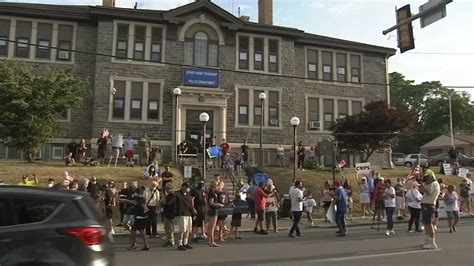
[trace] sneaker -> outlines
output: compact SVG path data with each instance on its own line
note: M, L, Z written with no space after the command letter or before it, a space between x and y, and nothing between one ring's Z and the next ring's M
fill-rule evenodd
M390 233L390 235L394 235L395 234L394 230L391 230Z
M340 233L336 235L339 237L341 237L346 236L346 233Z
M170 242L167 242L163 244L163 247L173 247L174 245L174 244Z
M191 245L187 244L183 246L185 247L183 248L189 249L193 249L193 247Z
M268 232L262 229L261 231L260 229L260 234L264 234L264 235L268 234Z
M452 229L455 233L456 231L456 230L455 226L452 226Z
M410 230L409 228L408 233L413 233L414 232L411 228Z
M295 236L300 237L304 236L302 235L304 234L298 234Z
M416 232L423 233L421 232L425 232L421 229L416 229Z
M287 235L292 238L295 238L296 236L292 234Z
M388 229L385 233L386 236L389 236L390 235L390 231Z
M182 246L178 246L177 249L178 250L182 251L186 251L187 250L186 247L185 247L181 245Z
M361 219L365 219L366 217L364 214L361 218Z
M423 245L423 249L437 249L437 246L435 242L433 240L433 242Z

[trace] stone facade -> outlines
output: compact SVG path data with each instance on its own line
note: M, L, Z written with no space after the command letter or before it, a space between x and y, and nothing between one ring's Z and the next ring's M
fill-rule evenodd
M176 124L182 131L186 129L185 121L175 119L176 112L172 90L176 87L183 87L184 42L178 38L187 21L195 20L216 25L223 36L224 42L219 44L217 69L220 69L219 89L186 88L186 97L201 101L200 106L213 105L214 101L226 105L219 107L225 115L219 122L224 130L219 136L225 136L235 147L247 139L252 148L256 148L259 132L259 127L241 127L235 122L238 116L236 105L237 99L236 90L240 87L266 88L277 89L281 92L279 107L279 127L265 127L263 142L266 149L273 149L277 143L282 143L289 147L293 140L293 131L289 122L291 117L300 116L301 124L298 130L298 138L304 141L305 145L314 145L329 136L331 132L323 131L312 132L307 129L307 95L315 95L319 97L363 99L364 103L387 99L387 89L385 85L370 85L387 83L386 58L396 52L391 49L341 40L325 40L316 35L312 37L295 29L266 26L241 21L207 1L199 1L168 12L157 11L155 17L148 17L149 12L140 17L140 10L130 10L129 15L122 9L99 7L90 7L90 20L85 19L86 15L77 22L75 49L86 53L74 53L74 64L61 64L41 63L25 61L37 74L49 67L73 67L76 75L89 81L90 93L81 108L71 110L71 121L62 123L64 128L57 137L60 141L59 145L65 145L71 139L85 138L93 144L103 128L109 128L111 132L129 133L136 139L145 131L153 141L164 149L165 159L172 159L171 152L176 140L182 140L183 136L176 137L175 130ZM158 123L119 122L110 120L112 81L113 77L130 78L134 80L147 79L162 80L162 116ZM159 24L166 27L163 62L156 64L129 62L118 62L108 55L113 55L115 46L114 29L117 19L124 21ZM306 47L316 46L337 51L355 52L362 55L361 79L363 83L354 85L338 82L309 81L305 79L306 67ZM279 60L280 73L273 74L236 71L238 48L237 33L258 34L279 39ZM21 17L36 18L30 11L37 7L30 4L25 6L22 12L14 13L0 10L0 18ZM5 150L0 148L0 158L6 158ZM22 4L5 3L3 9L16 5ZM51 153L51 144L43 152ZM307 42L307 38L315 38L313 43ZM68 20L64 16L56 19L61 21ZM178 105L179 111L186 106ZM53 11L55 5L48 8Z

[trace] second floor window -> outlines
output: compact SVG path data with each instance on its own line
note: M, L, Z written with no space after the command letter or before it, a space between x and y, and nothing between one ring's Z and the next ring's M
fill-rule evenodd
M128 45L129 29L129 25L121 24L119 24L118 27L117 42L116 51L116 55L117 59L126 59L128 54Z
M218 59L218 48L217 41L211 40L206 32L202 31L199 31L194 34L194 38L185 40L184 49L185 64L201 66L209 66L216 67Z
M278 52L279 54L278 40L270 40L268 41L269 45L269 57L268 70L271 72L278 72Z
M307 77L310 79L318 79L318 51L316 50L307 50Z
M136 59L143 60L144 58L145 45L146 27L144 26L135 26L135 32L134 45L133 58Z
M360 56L358 55L351 55L350 59L351 69L351 82L356 83L360 83L361 81L360 79L361 75L360 71L361 67Z
M323 77L322 75L323 80L327 81L331 81L333 80L332 73L333 62L332 57L332 52L324 51L322 53L322 57Z
M17 41L16 45L15 56L21 58L29 58L30 48L29 50L30 44L30 40L32 29L32 22L28 21L17 21L16 28L16 41Z
M151 51L151 55L150 57L151 61L157 62L161 62L161 58L162 40L162 30L161 28L153 27L152 30L152 36Z
M71 61L71 53L73 37L73 26L69 25L59 25L58 30L58 45L59 49L58 52L57 59L63 61Z
M264 70L263 53L264 55L264 39L262 38L254 38L254 70Z
M0 56L7 56L8 54L8 41L10 33L10 21L8 20L0 20Z
M51 59L51 49L50 49L52 37L53 29L53 24L47 23L38 23L37 30L37 42L38 44L36 52L36 58L43 59Z
M249 37L247 36L239 36L239 61L239 69L243 69L248 70L249 68L249 55L248 57L249 51Z

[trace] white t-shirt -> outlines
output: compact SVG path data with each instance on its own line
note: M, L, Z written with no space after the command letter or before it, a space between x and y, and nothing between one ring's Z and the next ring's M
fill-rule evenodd
M291 207L291 211L303 211L303 201L300 202L298 199L301 198L303 198L303 192L301 189L297 188L293 188L290 192Z
M421 205L420 203L422 196L420 192L416 189L411 188L407 193L406 192L405 198L409 207L417 209L421 209Z
M396 207L395 190L392 186L386 189L385 188L385 193L388 194L393 195L393 197L392 197L388 195L384 197L384 201L385 207Z
M316 202L313 198L309 198L304 201L305 211L312 213L314 208L315 206L316 208Z
M458 198L456 192L454 192L450 194L447 193L445 196L446 200L446 206L445 210L448 211L459 211L458 202L457 204Z

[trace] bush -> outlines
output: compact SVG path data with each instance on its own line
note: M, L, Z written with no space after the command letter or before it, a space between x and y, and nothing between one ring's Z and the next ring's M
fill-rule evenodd
M322 170L322 166L316 161L312 160L306 160L304 164L304 168L306 169L315 170Z

